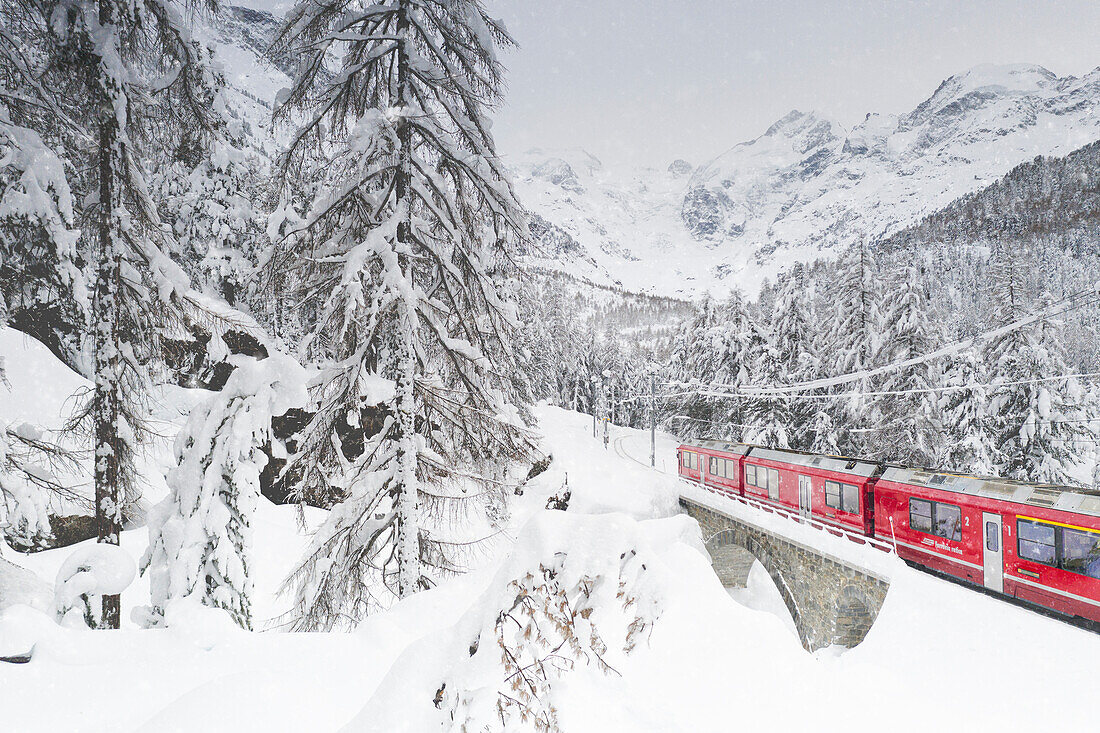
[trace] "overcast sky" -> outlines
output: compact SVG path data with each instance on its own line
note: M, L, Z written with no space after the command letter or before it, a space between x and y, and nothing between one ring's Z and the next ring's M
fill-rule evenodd
M664 166L677 156L697 165L740 141L755 137L790 109L816 110L851 127L869 112L904 113L931 94L942 79L981 63L1036 63L1062 76L1079 76L1100 66L1100 0L485 0L494 15L504 20L522 48L503 57L510 70L508 104L497 112L495 129L500 151L513 154L534 147L583 147L608 162Z

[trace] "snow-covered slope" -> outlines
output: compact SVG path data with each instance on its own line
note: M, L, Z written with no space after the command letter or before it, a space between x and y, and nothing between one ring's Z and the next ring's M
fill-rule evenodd
M736 145L688 174L682 160L664 170L610 171L584 151L532 151L513 160L520 197L536 213L568 235L575 245L570 253L551 251L561 269L596 280L663 294L688 295L704 290L720 292L734 286L753 293L762 279L797 261L829 254L854 241L889 234L964 195L994 182L1016 165L1039 155L1064 155L1100 137L1100 68L1081 78L1060 78L1041 67L1025 65L993 66L980 66L947 80L925 101L903 116L872 114L851 131L814 113L790 112L756 139Z
M889 715L893 730L924 730L931 714L954 730L1085 730L1094 724L1094 681L1088 671L1100 650L1100 637L895 563L885 604L865 641L854 649L805 653L788 619L740 604L723 589L699 547L700 537L685 517L667 517L675 508L675 480L618 454L647 457L648 434L613 427L613 451L591 436L591 417L544 406L536 410L555 462L516 499L513 549L478 573L454 578L369 619L354 633L243 633L210 610L187 606L169 629L99 632L61 627L26 604L0 609L0 656L36 650L29 665L0 664L0 714L6 731L207 730L415 731L446 730L450 719L432 703L443 679L462 680L471 694L482 692L475 672L496 685L491 667L473 669L469 635L500 601L503 581L528 564L521 553L603 562L610 543L637 537L639 550L653 553L646 595L656 601L652 630L630 655L615 655L615 674L585 664L557 679L549 697L566 731L726 731L734 721L747 729L838 731L870 728L870 722ZM284 608L270 580L283 576L298 556L303 541L293 508L261 504L255 551L263 563L255 597L264 617ZM49 581L70 549L22 556L3 551ZM567 478L573 495L568 512L548 512L542 508ZM658 442L658 467L674 470L676 442L664 435ZM144 546L144 529L124 532L123 547L136 555ZM122 596L127 608L148 598L143 578ZM1005 692L1024 682L1028 692L1003 705ZM837 704L851 699L855 690L863 697L857 706ZM791 705L791 690L798 690L799 704Z

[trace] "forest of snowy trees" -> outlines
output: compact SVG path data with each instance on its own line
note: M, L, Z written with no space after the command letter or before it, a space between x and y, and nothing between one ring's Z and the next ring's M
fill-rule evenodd
M148 420L154 385L169 383L212 390L177 437L167 500L149 510L150 544L141 565L152 576L150 606L142 610L142 622L156 625L172 599L196 594L249 628L250 522L265 467L277 457L285 496L333 510L287 585L297 601L288 624L305 630L347 625L461 566L461 554L507 519L505 496L535 457L524 356L515 343L518 330L516 254L528 229L495 148L487 114L501 97L504 69L495 54L514 41L478 0L405 0L374 6L309 0L291 10L276 40L275 50L298 63L293 85L278 98L275 121L291 140L276 162L257 151L245 120L225 101L220 64L191 32L195 14L219 12L216 0L15 0L0 10L0 324L30 333L93 385L72 425L55 436L9 428L0 439L0 523L6 536L30 547L51 533L44 502L70 490L52 466L89 460L99 541L117 545L121 528L142 513L136 457L151 438ZM92 626L119 627L119 596L104 593L101 607L88 611ZM292 440L272 427L289 412L298 418Z

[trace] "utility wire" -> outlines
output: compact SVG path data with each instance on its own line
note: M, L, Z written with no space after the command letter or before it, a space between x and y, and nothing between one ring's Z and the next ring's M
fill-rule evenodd
M760 386L756 385L737 385L717 383L708 386L732 388L739 390L739 396L776 396L795 392L815 390L863 380L903 368L913 366L957 353L985 340L993 339L1037 322L1058 316L1086 306L1096 299L1099 290L1092 289L1074 294L1041 311L970 338L951 344L931 353L866 370L833 377L827 377L789 385ZM669 381L662 384L672 386L690 386L686 383Z

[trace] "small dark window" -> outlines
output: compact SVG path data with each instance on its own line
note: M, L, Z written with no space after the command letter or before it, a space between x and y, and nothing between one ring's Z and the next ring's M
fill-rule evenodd
M767 469L769 498L775 500L779 500L779 474L777 469Z
M1100 579L1100 533L1090 532L1066 528L1062 528L1062 550L1060 558L1060 565L1065 570L1090 577Z
M826 506L839 509L841 508L841 486L838 482L826 481L825 484Z
M713 476L718 476L718 459L715 457L710 457L709 462L709 473Z
M841 510L847 513L859 514L859 492L856 486L844 484L842 488L843 489Z
M991 552L998 552L1000 549L999 527L997 522L986 522L985 528L986 542L986 549Z
M745 473L745 484L751 486L756 486L756 467L753 465L746 464L744 469Z
M1056 526L1020 519L1017 522L1018 548L1018 554L1021 558L1052 566L1056 565Z
M955 505L945 504L936 502L934 508L934 534L940 537L957 542L961 540L961 508Z
M912 530L932 534L932 502L911 498L909 501L909 512L910 514L909 525Z

